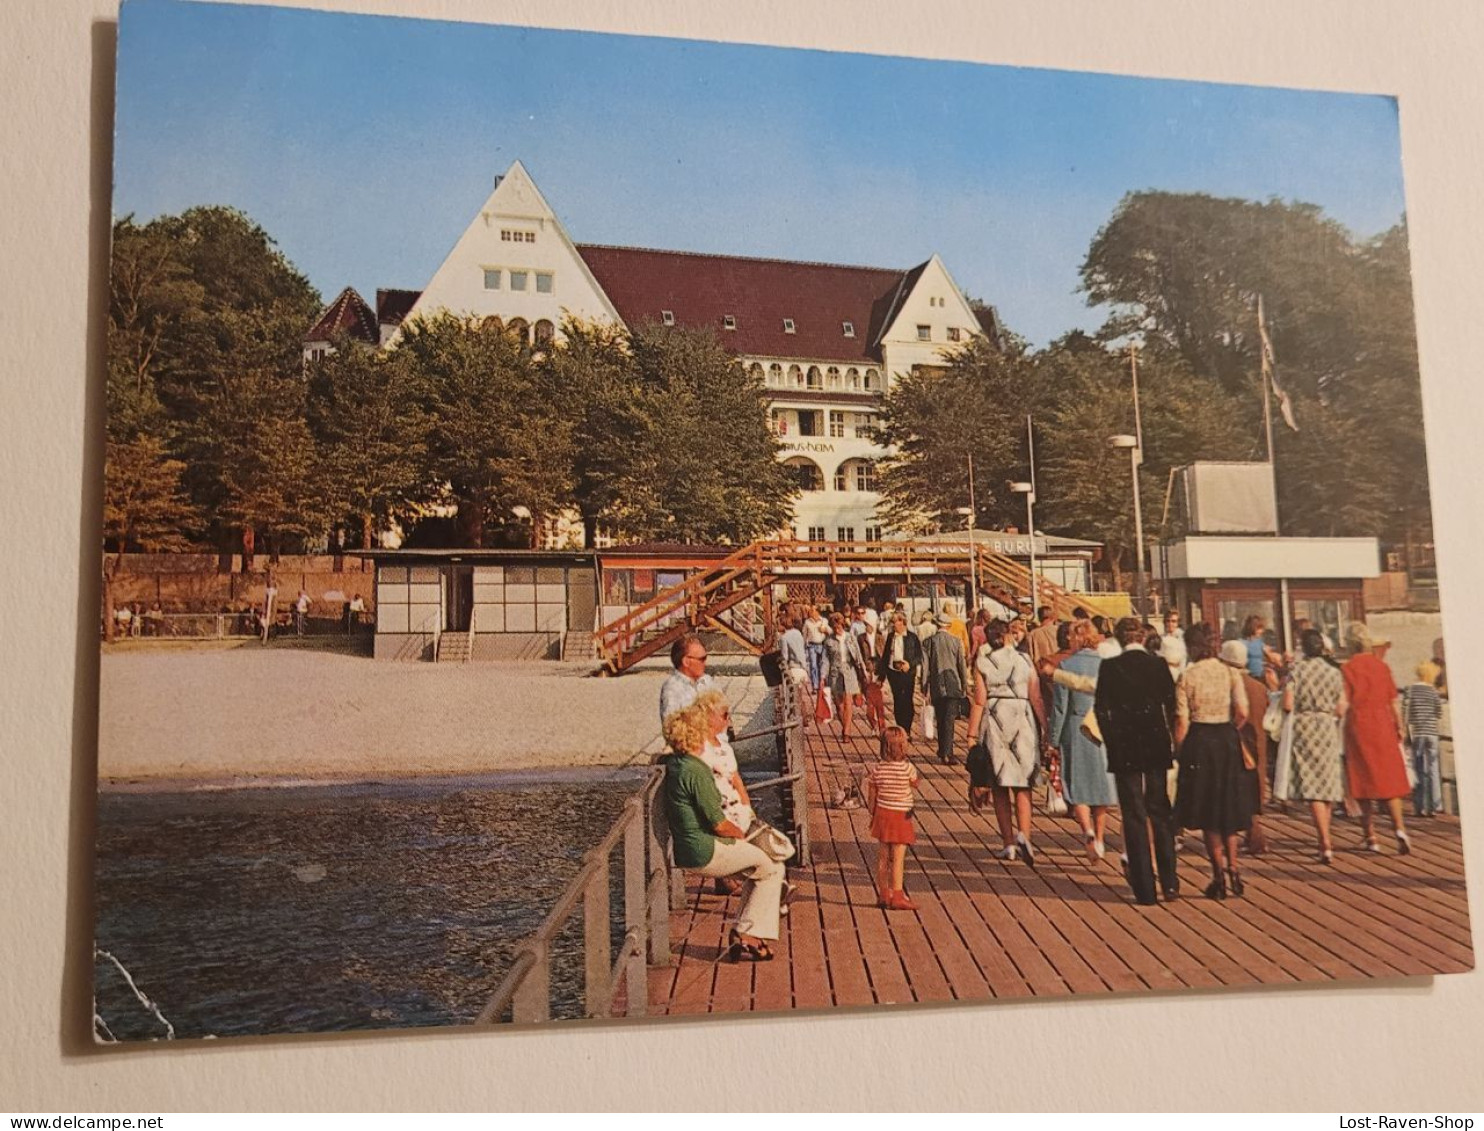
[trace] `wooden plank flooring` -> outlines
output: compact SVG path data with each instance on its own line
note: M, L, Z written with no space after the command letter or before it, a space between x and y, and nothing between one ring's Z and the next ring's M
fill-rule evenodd
M1335 864L1317 864L1314 834L1305 809L1263 814L1272 848L1263 857L1243 859L1245 898L1214 902L1201 897L1210 873L1197 836L1186 836L1180 859L1181 900L1149 908L1135 906L1116 863L1122 840L1115 812L1111 821L1107 860L1089 863L1072 819L1036 813L1037 866L995 860L1000 843L994 820L969 812L964 769L941 766L925 743L914 735L912 758L924 777L915 810L919 841L908 855L906 885L919 911L887 913L877 908L868 812L827 809L824 799L862 773L875 755L875 741L863 729L848 740L810 723L807 738L807 770L813 817L813 864L789 870L798 888L773 963L733 965L721 960L733 902L690 880L685 908L672 914L673 964L650 972L651 1012L685 1014L819 1008L1420 976L1469 970L1473 960L1458 821L1449 817L1410 822L1415 852L1400 858L1381 820L1382 855L1364 852L1357 821L1335 821Z

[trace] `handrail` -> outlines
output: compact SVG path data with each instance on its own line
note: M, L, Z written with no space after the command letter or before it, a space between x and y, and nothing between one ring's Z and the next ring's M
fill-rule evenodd
M1007 555L979 544L949 539L920 539L890 542L804 542L765 540L756 541L693 573L596 631L598 648L605 661L622 671L624 657L635 649L628 643L672 616L684 614L684 624L698 624L708 613L708 597L746 578L758 587L795 569L820 570L837 583L841 574L888 568L909 578L921 572L975 573L974 569L1018 595L1029 595L1033 587L1031 570ZM1037 571L1034 587L1061 617L1070 615L1076 603L1066 590Z
M508 1011L516 1024L550 1020L550 963L552 943L580 905L584 923L584 1008L588 1017L611 1016L622 985L625 1015L640 1016L647 1010L646 961L661 965L669 962L669 865L654 829L654 806L665 771L655 768L596 845L585 854L582 863L536 931L520 944L510 968L476 1019L475 1025L499 1023ZM625 932L616 961L611 954L609 890L610 855L622 841L623 850Z

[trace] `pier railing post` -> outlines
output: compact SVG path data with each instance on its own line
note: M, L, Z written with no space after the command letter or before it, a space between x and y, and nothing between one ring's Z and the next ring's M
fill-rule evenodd
M550 1018L550 960L548 943L541 939L533 939L528 946L534 958L534 964L521 982L512 1000L512 1021L517 1024L547 1022Z
M645 864L645 825L642 800L635 798L630 801L631 815L624 833L624 897L625 951L623 956L627 1011L628 1016L644 1016L647 1011L647 974L646 959L649 941Z
M671 869L666 851L656 832L657 823L655 810L659 803L657 794L646 795L644 819L648 859L647 866L647 907L649 919L648 946L649 964L653 966L668 966L671 960L670 943L670 914L672 899L672 872L678 875L678 870Z
M584 920L585 1009L588 1017L608 1016L612 995L611 977L612 959L610 932L609 862L606 855L598 860L586 885L583 897Z

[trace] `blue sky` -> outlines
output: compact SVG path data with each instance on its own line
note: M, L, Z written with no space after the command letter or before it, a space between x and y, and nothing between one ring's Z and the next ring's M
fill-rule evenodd
M1104 317L1075 292L1087 245L1126 192L1147 188L1314 202L1359 235L1370 236L1396 223L1404 211L1397 108L1389 97L1243 87L883 57L159 0L126 0L120 26L114 212L144 219L201 204L233 204L257 220L328 299L348 284L372 301L376 287L422 288L514 158L522 160L575 240L907 268L938 251L963 289L998 306L1007 324L1039 345L1074 327L1094 328Z

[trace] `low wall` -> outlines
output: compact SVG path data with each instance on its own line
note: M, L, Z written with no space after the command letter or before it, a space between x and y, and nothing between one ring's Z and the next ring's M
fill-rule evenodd
M374 568L370 561L354 557L329 555L284 555L274 565L266 554L255 556L253 572L241 573L242 557L210 554L126 554L112 582L112 595L115 606L138 601L147 609L157 601L165 613L201 613L263 606L270 567L278 589L278 608L289 609L302 588L311 598L310 618L340 621L346 603L359 593L366 607L366 620L375 612ZM114 564L114 555L108 555L107 566Z

